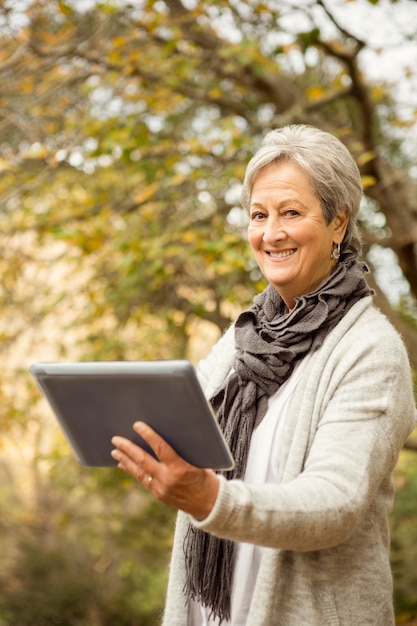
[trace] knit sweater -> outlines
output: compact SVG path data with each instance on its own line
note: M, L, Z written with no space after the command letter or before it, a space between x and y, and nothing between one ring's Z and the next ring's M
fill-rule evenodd
M416 418L408 357L400 337L385 317L373 307L371 298L365 298L356 304L330 333L319 350L312 354L294 392L283 437L278 484L251 485L239 480L228 481L222 478L215 506L207 518L201 522L191 519L195 526L220 537L267 547L262 559L246 626L391 626L395 623L392 596L392 579L389 558L389 537L388 518L394 499L393 472L401 447L414 425ZM184 594L185 570L183 547L189 516L179 512L177 522L163 626L187 626L187 606ZM199 375L208 398L219 388L230 369L234 356L233 326L223 337L200 367Z

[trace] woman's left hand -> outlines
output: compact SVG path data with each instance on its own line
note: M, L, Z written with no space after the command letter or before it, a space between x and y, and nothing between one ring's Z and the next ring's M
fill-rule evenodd
M219 487L219 480L213 470L201 469L189 464L176 453L171 446L152 429L143 422L136 422L133 427L136 433L145 440L155 453L159 460L128 439L118 436L113 437L112 442L115 447L111 454L118 462L119 467L139 481L161 501L170 506L188 513L200 521L207 517L214 505Z

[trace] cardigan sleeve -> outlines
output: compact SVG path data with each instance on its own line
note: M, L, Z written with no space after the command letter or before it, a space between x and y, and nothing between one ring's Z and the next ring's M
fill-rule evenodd
M415 423L415 411L408 358L401 340L389 323L371 315L368 322L333 340L310 360L308 377L299 382L289 419L290 425L287 440L287 467L280 484L251 485L238 480L230 481L222 480L217 500L209 516L201 522L193 521L194 525L219 537L276 548L303 551L315 550L333 547L347 540L371 507L381 507L386 516L392 503L392 472L405 439Z

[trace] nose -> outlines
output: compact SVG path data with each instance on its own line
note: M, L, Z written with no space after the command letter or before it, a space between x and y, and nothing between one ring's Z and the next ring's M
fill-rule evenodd
M262 238L265 243L272 244L277 241L281 241L286 238L286 235L284 225L281 219L277 216L269 216L264 225L263 237Z

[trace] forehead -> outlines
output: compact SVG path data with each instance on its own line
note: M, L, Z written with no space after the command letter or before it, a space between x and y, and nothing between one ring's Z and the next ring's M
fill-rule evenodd
M260 170L254 179L251 192L251 203L256 202L258 197L264 197L271 193L278 197L288 196L301 199L307 196L311 201L312 197L317 198L310 177L298 166L290 162L282 161L268 165Z

